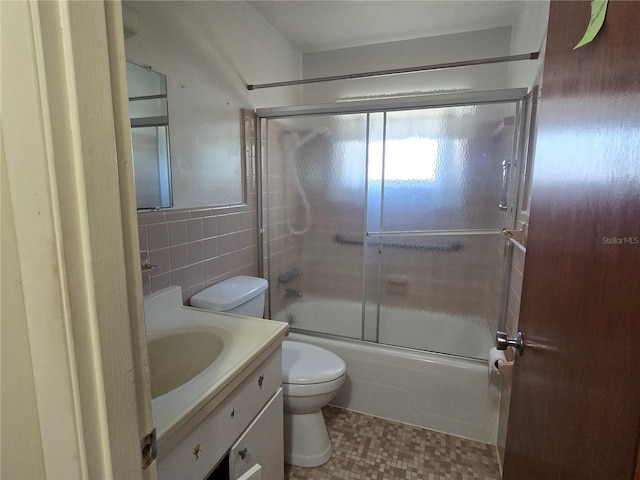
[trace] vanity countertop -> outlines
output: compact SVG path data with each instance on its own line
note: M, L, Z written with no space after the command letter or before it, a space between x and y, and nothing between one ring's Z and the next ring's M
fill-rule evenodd
M234 386L250 373L248 366L260 357L277 349L288 331L288 323L202 310L196 308L182 306L180 287L170 287L145 298L145 311L148 342L176 330L195 328L211 328L223 341L223 349L214 362L191 380L161 396L152 399L152 412L159 448L183 426L210 412L233 391Z

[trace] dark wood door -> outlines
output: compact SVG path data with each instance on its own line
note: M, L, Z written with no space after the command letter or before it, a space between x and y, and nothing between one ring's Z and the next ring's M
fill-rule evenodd
M559 1L551 4L534 167L530 224L519 326L525 337L525 349L514 374L503 478L508 480L591 479L631 480L635 474L640 418L640 8L640 1L610 1L604 27L593 43L574 51L573 47L581 39L590 16L590 3Z

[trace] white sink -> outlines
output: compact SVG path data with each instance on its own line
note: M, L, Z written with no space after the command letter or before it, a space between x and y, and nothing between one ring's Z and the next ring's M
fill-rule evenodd
M222 353L224 346L223 336L213 328L178 329L157 335L148 341L148 351L152 398L156 398L177 388L191 380L211 365Z

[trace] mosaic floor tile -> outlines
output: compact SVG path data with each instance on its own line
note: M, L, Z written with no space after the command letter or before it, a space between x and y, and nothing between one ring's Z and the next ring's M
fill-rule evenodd
M333 446L333 457L328 463L316 468L306 468L285 465L285 480L485 480L500 480L499 467L494 446L370 416L334 407L324 407L323 412Z

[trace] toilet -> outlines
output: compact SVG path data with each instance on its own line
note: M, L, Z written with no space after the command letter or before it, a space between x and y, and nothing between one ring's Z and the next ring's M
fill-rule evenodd
M321 465L329 460L332 454L331 444L321 410L337 393L344 382L346 369L344 361L332 352L314 345L295 341L284 341L282 345L282 360L284 407L285 462L296 466L313 467ZM247 276L238 276L223 281L208 288L191 297L191 305L198 308L262 318L264 309L265 292L269 284L265 279Z

